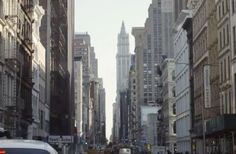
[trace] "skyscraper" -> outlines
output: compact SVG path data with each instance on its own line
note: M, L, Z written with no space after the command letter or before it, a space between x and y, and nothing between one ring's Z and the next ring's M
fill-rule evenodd
M126 33L124 22L122 22L122 25L120 33L118 35L118 42L117 47L118 51L116 56L117 68L117 91L118 93L121 91L125 90L128 86L128 80L130 65L131 55L129 49L129 37L128 33Z
M123 123L122 125L122 122L126 122L128 121L123 119L126 117L121 115L123 114L120 114L124 111L127 111L128 107L127 105L122 105L120 104L124 104L125 97L124 94L126 94L126 91L128 87L128 82L130 65L131 61L131 55L129 49L129 35L126 31L124 22L122 22L121 30L119 34L118 33L117 53L116 57L117 75L117 92L116 103L117 103L115 112L117 112L116 115L118 118L115 125L117 125L120 133L116 138L123 138L127 137L126 133L122 133L125 131L123 131L121 126L125 124ZM123 100L120 96L121 96L121 94L124 98Z

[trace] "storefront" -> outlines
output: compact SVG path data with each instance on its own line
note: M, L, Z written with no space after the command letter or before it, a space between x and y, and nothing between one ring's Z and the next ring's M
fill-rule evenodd
M236 150L235 148L236 144L235 140L236 134L236 115L232 114L228 115L223 115L210 119L206 122L206 152L210 154L212 153L217 154L236 154Z

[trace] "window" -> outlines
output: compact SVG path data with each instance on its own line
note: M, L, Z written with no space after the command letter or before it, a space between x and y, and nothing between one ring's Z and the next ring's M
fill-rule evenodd
M219 16L219 20L221 17L221 6L219 5L218 9L219 11L219 15L218 13Z
M222 32L220 30L220 50L222 47Z
M225 101L224 104L225 104L224 113L229 113L227 112L228 104L227 97L227 93L223 94L225 95L224 99L225 97Z
M0 58L3 57L3 53L4 49L3 46L4 48L3 42L4 44L2 34L0 31Z
M232 12L234 15L235 11L235 0L232 0Z
M176 115L176 104L174 104L173 107L173 114Z
M173 87L172 92L172 96L175 97L176 97L175 87Z
M236 29L234 25L233 28L233 42L234 50L233 48L234 52L234 55L236 55Z
M226 39L227 39L226 43L229 44L229 25L227 23L226 32Z
M172 80L175 81L175 71L172 71Z
M176 134L176 120L173 124L173 133Z
M223 48L226 44L225 33L225 28L223 28Z
M231 91L229 91L229 102L228 100L229 104L229 114L231 114L231 101L232 103L231 98L232 100L231 95Z
M224 112L224 95L222 93L221 98L221 114L225 113Z
M223 16L225 13L225 8L224 1L222 1L222 10L223 8L222 12Z
M230 79L231 70L229 69L231 69L230 65L231 66L230 56L228 56L228 79Z
M226 73L227 75L226 68L227 70L226 66L227 68L226 63L226 59L224 59L224 82L226 79Z
M220 79L221 77L220 81L223 82L223 62L221 60L220 68L221 72L219 73L221 74Z
M225 1L226 8L226 12L228 12L228 0Z

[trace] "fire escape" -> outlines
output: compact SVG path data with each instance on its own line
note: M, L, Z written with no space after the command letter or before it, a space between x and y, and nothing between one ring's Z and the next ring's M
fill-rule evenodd
M67 1L63 0L56 1L52 1L51 20L52 33L51 40L52 45L51 52L51 74L50 72L51 78L51 101L50 108L54 110L50 110L50 122L51 120L50 134L54 134L59 135L69 134L70 130L69 125L69 110L68 85L68 81L67 60L67 11L66 7Z

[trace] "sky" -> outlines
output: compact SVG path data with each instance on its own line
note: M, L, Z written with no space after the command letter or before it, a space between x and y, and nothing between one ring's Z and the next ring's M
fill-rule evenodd
M144 26L145 21L148 15L148 8L152 0L75 0L75 32L88 32L91 37L91 45L95 47L96 56L98 59L98 75L103 78L104 86L106 90L106 136L109 141L109 139L111 134L113 114L112 104L115 102L116 94L116 64L117 42L117 36L120 31L122 21L124 21L126 27L126 31L130 33L130 52L133 53L134 49L134 39L131 33L132 27Z

